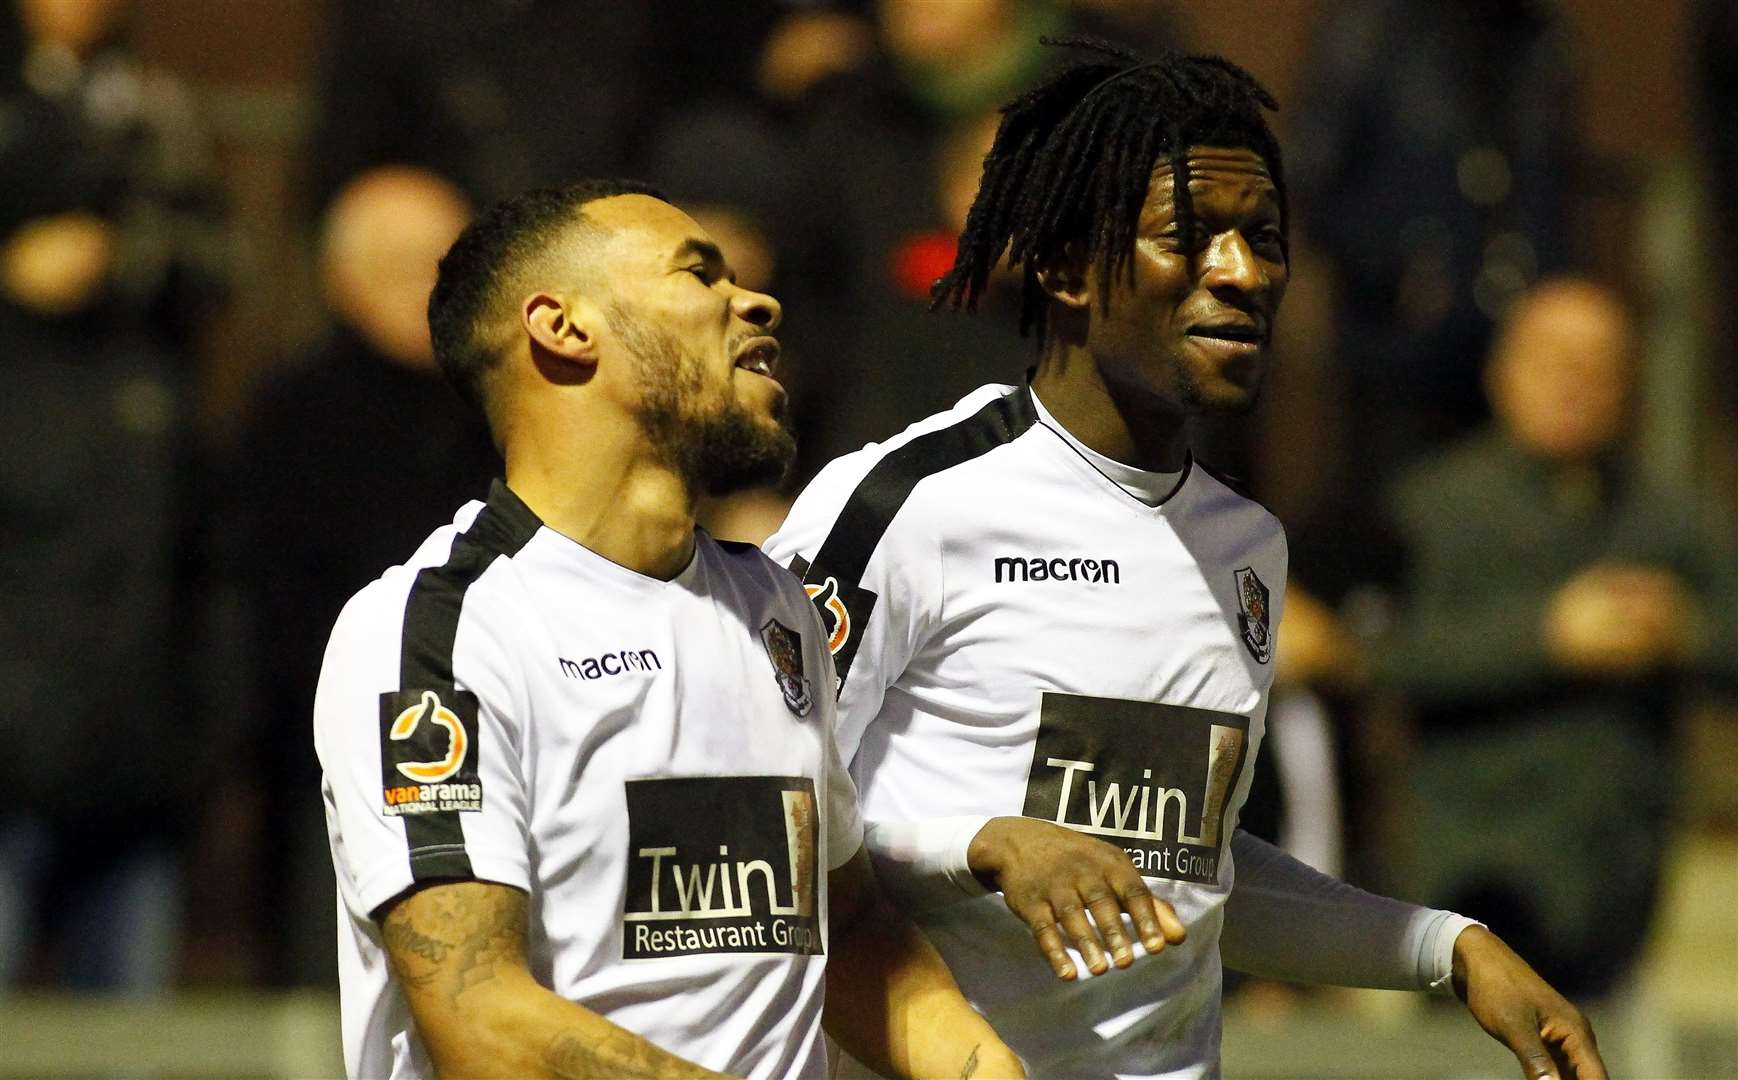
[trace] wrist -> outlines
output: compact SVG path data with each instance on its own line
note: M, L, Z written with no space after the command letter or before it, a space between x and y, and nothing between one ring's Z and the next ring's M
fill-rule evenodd
M1500 940L1482 924L1473 923L1462 929L1455 939L1452 953L1451 984L1455 997L1466 1003L1469 971L1476 966L1480 953L1494 947L1502 947Z
M986 888L992 891L1000 890L999 880L1006 863L1010 825L1023 819L1006 817L992 817L974 834L967 846L966 853L967 866L973 876Z
M898 822L866 822L865 844L887 889L909 911L926 910L984 894L984 889L970 867L967 851L974 836L982 830L988 817L979 814Z

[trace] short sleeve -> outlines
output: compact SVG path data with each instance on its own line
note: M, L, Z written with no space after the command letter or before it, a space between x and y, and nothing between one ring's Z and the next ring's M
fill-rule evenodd
M835 733L841 755L848 764L854 756L865 730L879 712L887 689L899 680L928 631L929 619L922 598L940 596L936 536L910 526L920 509L908 503L894 517L876 511L872 484L863 474L874 461L861 454L835 461L822 471L797 500L779 531L766 542L765 553L800 576L820 617L837 674L838 720Z
M418 883L436 880L486 880L529 889L528 800L522 765L518 679L508 651L474 611L487 605L468 605L451 639L449 677L404 662L407 595L383 580L354 597L341 615L327 647L315 703L315 743L324 773L324 789L335 868L363 914L373 915L383 904Z

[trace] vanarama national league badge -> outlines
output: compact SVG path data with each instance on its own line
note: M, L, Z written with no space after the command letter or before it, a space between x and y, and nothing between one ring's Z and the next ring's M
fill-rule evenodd
M761 636L774 669L775 676L787 707L797 718L805 717L812 709L813 701L809 683L803 672L801 636L773 618L762 627Z
M1251 567L1245 567L1234 572L1240 610L1239 621L1243 643L1258 663L1267 664L1272 657L1273 637L1270 622L1270 591Z
M402 690L380 694L380 739L383 780L383 811L388 817L428 813L481 812L482 788L478 763L478 703L474 694L449 687Z

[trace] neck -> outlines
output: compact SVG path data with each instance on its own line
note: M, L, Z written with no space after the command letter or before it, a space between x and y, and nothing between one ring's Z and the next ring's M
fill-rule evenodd
M616 564L650 577L668 581L684 570L694 553L695 502L682 478L653 452L636 425L623 418L613 423L571 420L566 423L517 426L505 451L507 484L546 525Z
M1184 466L1187 447L1185 414L1107 383L1091 353L1082 344L1051 340L1041 354L1032 386L1054 418L1086 446L1112 460L1152 472L1179 472Z

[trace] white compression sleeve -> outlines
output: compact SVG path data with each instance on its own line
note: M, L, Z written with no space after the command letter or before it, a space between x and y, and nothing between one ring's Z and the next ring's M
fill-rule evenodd
M989 816L974 815L903 822L866 822L865 845L873 861L877 876L890 893L908 910L929 910L988 893L970 870L967 858L970 842L989 820Z
M1453 945L1461 930L1478 923L1455 913L1420 907L1363 891L1316 871L1268 843L1238 829L1231 842L1236 878L1226 909L1220 948L1225 966L1250 974L1292 981L1372 988L1451 993Z

